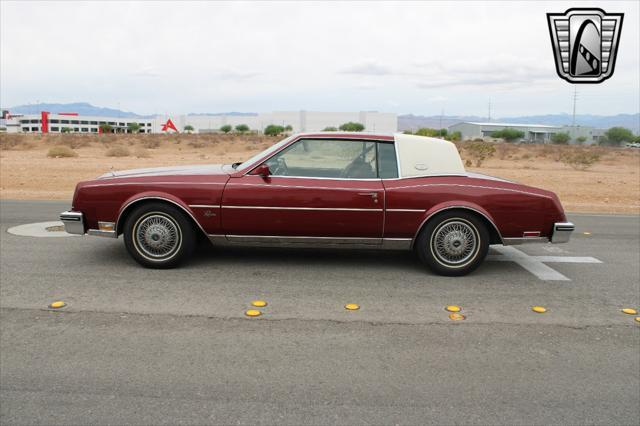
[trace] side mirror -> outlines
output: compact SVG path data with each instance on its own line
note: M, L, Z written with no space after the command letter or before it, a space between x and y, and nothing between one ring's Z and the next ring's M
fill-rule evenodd
M269 166L266 164L261 164L261 165L254 169L251 174L254 175L258 175L264 178L267 178L271 173Z

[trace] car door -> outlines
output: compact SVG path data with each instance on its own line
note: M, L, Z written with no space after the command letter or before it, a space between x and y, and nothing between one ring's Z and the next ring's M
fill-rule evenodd
M293 240L307 237L322 243L343 243L380 244L383 232L384 212L384 189L377 172L376 141L336 139L299 139L264 162L270 167L271 176L265 177L249 173L230 179L224 191L222 203L222 226L228 238L253 237Z

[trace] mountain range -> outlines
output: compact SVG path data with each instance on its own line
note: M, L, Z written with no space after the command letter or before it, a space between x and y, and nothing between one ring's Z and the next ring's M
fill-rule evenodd
M42 111L48 111L53 113L66 112L75 112L81 115L104 116L130 118L149 118L153 115L143 115L133 112L116 109L95 106L85 102L75 103L42 103L16 106L8 109L11 113L20 114L36 114ZM462 121L487 122L487 117L473 116L425 116L409 114L398 115L398 127L400 131L417 129L421 127L440 128L445 128ZM577 125L601 128L608 128L618 126L628 128L636 134L640 133L640 113L634 114L620 114L607 116L582 114L576 115L575 120ZM535 115L527 116L492 118L492 122L508 123L562 125L570 125L573 119L571 114L563 114ZM250 116L258 114L254 112L221 112L219 113L191 113L187 115L204 116L228 115L233 116Z

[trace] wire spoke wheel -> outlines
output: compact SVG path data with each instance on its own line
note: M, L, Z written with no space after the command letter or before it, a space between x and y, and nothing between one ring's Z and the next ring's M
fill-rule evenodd
M453 219L455 220L445 221L436 228L431 239L431 248L437 259L441 262L449 266L457 267L465 264L475 257L479 250L478 237L478 231L472 224L466 221Z
M182 234L179 226L173 218L163 213L158 212L154 212L143 216L139 219L134 226L133 230L135 246L141 254L154 260L165 260L172 257L179 250L182 240Z

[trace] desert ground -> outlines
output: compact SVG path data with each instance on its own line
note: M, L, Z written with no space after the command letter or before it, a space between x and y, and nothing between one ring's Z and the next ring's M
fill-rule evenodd
M189 164L226 163L241 161L277 142L280 138L257 135L67 135L20 135L0 134L0 199L49 199L70 200L77 181L91 179L110 170ZM640 213L640 150L625 148L499 144L493 145L495 152L479 164L469 141L457 144L468 170L504 178L554 191L558 194L566 210L570 212ZM564 161L565 156L574 154L596 155L597 161L585 170L580 169L580 164L573 166Z

